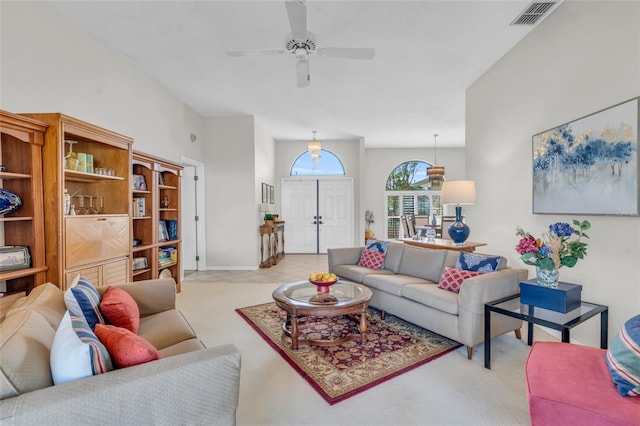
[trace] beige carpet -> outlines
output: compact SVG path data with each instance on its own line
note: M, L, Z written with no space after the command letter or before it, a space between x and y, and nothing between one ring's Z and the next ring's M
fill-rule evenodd
M236 310L259 335L277 352L331 405L345 400L447 353L461 344L391 316L382 321L379 311L369 308L367 315L368 328L365 341L351 341L330 346L301 345L298 349L291 349L291 338L283 335L282 326L287 314L272 302ZM344 317L302 317L299 322L300 338L327 341L338 339L354 334L358 334L358 324Z
M326 255L288 255L280 264L267 270L245 271L207 271L191 275L183 282L182 291L177 297L177 304L207 346L229 343L236 345L242 354L240 396L237 420L239 426L268 425L331 425L335 426L386 425L529 425L524 376L524 365L530 348L526 344L526 327L523 327L523 340L516 340L512 333L492 339L492 370L483 368L483 345L476 345L472 361L467 360L466 351L463 347L333 406L329 406L287 362L263 341L234 310L238 308L262 303L271 299L271 292L283 283L300 279L304 272L326 270ZM549 338L536 329L536 340Z

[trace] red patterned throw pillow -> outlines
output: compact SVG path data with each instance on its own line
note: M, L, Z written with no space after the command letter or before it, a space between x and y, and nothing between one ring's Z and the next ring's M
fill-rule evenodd
M124 290L118 287L108 286L100 302L100 309L108 324L128 329L135 334L138 333L140 318L139 308L136 302L130 294Z
M95 333L102 344L106 347L113 362L117 367L122 368L137 365L162 358L157 349L143 337L139 336L124 328L108 325L97 324Z
M360 260L358 265L367 268L376 270L380 270L384 262L385 256L386 254L364 248L361 255Z
M439 288L455 292L459 292L462 283L465 279L484 274L481 272L470 271L457 269L450 267L446 267L440 279L438 287Z

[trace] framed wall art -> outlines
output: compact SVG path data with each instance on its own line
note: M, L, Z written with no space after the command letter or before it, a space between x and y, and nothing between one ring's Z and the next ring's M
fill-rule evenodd
M638 216L640 212L638 163L639 159L638 145L639 109L640 96L551 129L533 136L533 214L570 214L593 215Z

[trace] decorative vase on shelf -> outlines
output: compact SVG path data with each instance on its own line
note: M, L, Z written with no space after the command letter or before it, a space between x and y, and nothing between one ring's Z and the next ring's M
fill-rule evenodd
M0 215L8 214L13 212L18 209L22 206L22 201L21 197L14 193L10 191L0 187Z
M549 287L558 287L559 273L558 269L553 268L551 269L546 269L536 266L536 279L539 285L543 285Z

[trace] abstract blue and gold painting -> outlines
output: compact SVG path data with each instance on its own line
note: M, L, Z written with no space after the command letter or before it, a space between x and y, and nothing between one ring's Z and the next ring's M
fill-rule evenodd
M640 212L638 192L639 185L638 164L639 159L638 148L639 103L640 96L606 109L546 131L533 136L533 214L566 214L638 216Z

